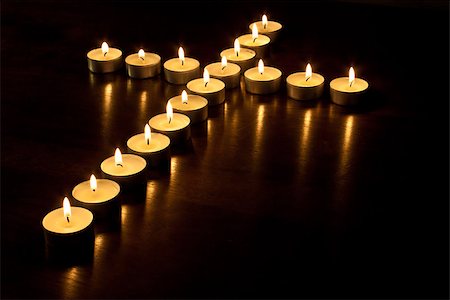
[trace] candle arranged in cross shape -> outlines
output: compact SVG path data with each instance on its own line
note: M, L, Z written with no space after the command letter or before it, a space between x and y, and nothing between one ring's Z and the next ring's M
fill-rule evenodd
M153 77L160 74L161 64L161 58L158 54L146 52L141 48L137 53L128 55L125 60L127 73L129 77L143 79L141 78L146 78Z
M106 42L102 42L101 48L94 49L88 52L87 57L88 67L91 72L98 73L106 73L113 72L121 68L122 64L122 51L116 48L110 48Z
M324 78L322 75L312 72L312 67L308 62L305 72L300 72L294 73L288 76L286 80L287 84L287 92L288 96L294 99L299 100L307 100L319 98L323 92L324 82Z
M187 88L194 94L200 95L208 100L208 105L210 106L219 105L225 101L225 83L218 79L214 78L210 78L209 72L208 72L207 68L204 68L203 78L200 78L192 80L187 83Z
M224 49L220 54L221 57L226 57L229 62L234 63L240 66L241 72L245 72L248 69L254 66L256 58L256 52L250 49L244 48L241 49L239 40L235 38L234 44L234 48Z
M334 79L330 83L330 94L332 102L341 105L353 105L358 104L362 102L365 94L369 86L368 82L360 78L356 78L354 70L352 66L349 71L349 77L342 77Z
M154 167L162 165L170 159L170 141L169 137L163 134L155 132L152 132L150 127L147 123L144 128L144 132L133 136L127 141L127 146L130 152L134 153L143 157L147 160L148 165Z
M205 67L213 78L219 79L224 82L226 89L238 87L240 82L240 74L241 68L236 64L232 63L228 63L226 55L221 57L221 62L214 63L210 64Z
M51 260L65 260L69 257L76 256L85 255L92 252L94 243L94 234L93 221L94 217L91 211L81 207L71 207L70 202L66 196L63 201L63 207L54 210L50 212L43 218L42 223L44 231L46 250L47 257Z
M281 81L281 77L282 73L279 69L272 67L268 67L264 66L263 60L260 59L257 67L252 68L248 70L244 73L245 86L247 91L254 94L268 94L273 93L279 90Z
M193 124L202 122L206 120L208 116L208 101L204 97L197 95L188 95L184 89L181 94L181 95L173 97L169 100L172 106L174 111L188 116Z
M252 29L252 33L243 35L238 38L240 44L244 47L249 48L255 51L256 53L256 57L258 58L262 58L268 54L268 47L270 42L270 38L269 37L265 35L259 34L256 24L253 24Z
M177 113L173 113L173 108L170 101L168 101L166 107L166 114L159 114L153 117L149 121L149 125L154 131L162 133L169 137L172 144L177 145L183 144L190 139L191 135L190 121L189 117L183 114Z
M274 21L269 21L266 15L264 14L261 21L256 22L252 23L249 25L249 29L252 30L254 24L257 28L259 32L269 37L272 42L276 40L281 29L282 29L282 25L278 22Z
M104 177L118 182L123 190L127 190L130 187L137 184L141 184L146 181L144 173L147 164L145 160L141 157L137 155L131 154L122 154L119 148L116 148L114 156L108 158L103 161L100 166L103 173Z
M178 84L185 84L191 80L199 76L200 64L198 60L189 57L185 57L184 50L182 47L179 47L178 52L178 58L174 58L167 60L164 64L164 74L166 79L169 83Z
M120 210L118 209L120 204L119 201L118 196L120 192L120 185L113 181L106 179L97 179L94 174L92 174L89 181L80 182L72 191L72 195L75 200L80 206L88 209L94 213L95 219L96 221L106 219L109 217L116 217Z

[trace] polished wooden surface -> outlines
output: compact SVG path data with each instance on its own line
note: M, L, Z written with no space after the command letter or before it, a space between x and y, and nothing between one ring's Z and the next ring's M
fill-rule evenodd
M1 269L1 298L351 298L448 298L448 181L448 3L429 6L419 1L404 5L381 5L334 2L194 2L62 2L2 1L1 120ZM180 92L183 86L171 86L162 79L129 80L123 71L107 75L94 75L87 70L86 53L106 39L111 46L121 48L126 56L142 48L159 53L164 61L176 56L178 45L183 45L187 56L199 59L202 67L218 59L221 50L232 47L234 38L247 31L248 22L258 19L263 11L286 26L265 63L282 69L284 78L309 63L326 78L325 94L320 100L303 103L286 98L285 88L273 95L257 96L246 93L243 87L228 91L225 104L210 110L209 120L193 128L192 142L187 147L173 151L169 172L151 172L143 198L129 197L123 201L119 228L112 230L97 228L93 261L70 266L54 265L46 262L41 219L51 210L58 207L76 184L100 173L99 164L119 146L125 151L127 138L141 131L149 118L164 111L166 100ZM340 107L329 102L328 85L331 79L345 75L350 65L372 85L368 105L358 108Z

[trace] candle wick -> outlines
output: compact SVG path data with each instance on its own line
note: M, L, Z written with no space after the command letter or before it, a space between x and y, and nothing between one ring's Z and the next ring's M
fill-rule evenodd
M239 57L239 51L236 52L236 57Z
M208 82L206 82L205 85L206 88L207 86Z
M147 145L149 145L150 140L148 138L147 141Z
M306 80L307 81L312 77L307 77Z
M222 69L223 70L227 67L225 66L223 66Z
M171 123L172 119L173 118L169 118L169 125Z
M70 223L69 216L66 217L68 223Z
M95 190L97 189L93 189L93 192L97 191Z
M116 164L116 166L124 167L123 166L123 165L119 163L120 164Z
M264 29L266 29L267 24L264 24Z
M140 57L142 60L143 62L145 60L144 57Z
M350 86L351 88L354 81L351 81L350 84Z
M184 60L181 60L181 63L183 67L184 65Z
M253 42L254 44L257 38L256 36L253 40Z
M104 58L107 54L107 53L106 51L104 54Z

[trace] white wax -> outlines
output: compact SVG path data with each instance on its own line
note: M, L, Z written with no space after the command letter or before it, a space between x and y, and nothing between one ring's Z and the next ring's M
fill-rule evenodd
M146 160L137 155L129 154L122 154L122 167L115 164L115 157L113 156L106 159L101 163L101 168L103 172L109 175L115 176L122 177L133 175L138 173L142 171L146 166Z
M298 72L290 75L286 78L287 83L297 87L305 87L305 88L318 86L324 83L324 77L321 75L316 73L312 73L312 75L307 81L305 77L305 72Z
M228 48L230 49L223 50L220 54L221 57L224 56L228 59L227 60L238 64L239 62L251 60L255 58L257 54L253 50L245 48L241 48L239 52L239 55L236 55L234 48Z
M99 203L106 202L115 198L119 194L120 190L120 186L115 182L111 180L105 179L97 179L97 187L95 191L92 190L90 186L90 181L85 181L79 184L72 190L72 194L75 199L81 202L88 203Z
M101 48L97 48L92 50L87 53L87 57L92 60L97 61L104 62L113 60L118 59L122 56L122 51L116 48L109 48L109 50L106 55L104 55Z
M244 74L245 77L253 81L266 82L270 82L278 79L281 77L282 73L279 69L272 67L265 66L263 74L260 73L257 66L246 71Z
M192 91L196 93L205 94L205 95L219 92L225 88L225 84L220 80L218 79L212 78L211 77L209 82L205 87L205 84L202 77L197 79L192 80L187 84L187 88Z
M255 23L258 30L258 33L262 34L271 33L281 30L282 26L281 24L275 21L268 21L268 22L265 29L262 21L258 21L258 22L251 23L249 26L250 30L252 30L253 26Z
M156 153L161 151L169 147L170 143L170 139L166 136L162 134L158 133L152 132L151 137L149 144L147 144L144 133L139 134L135 135L128 140L127 143L128 148L136 152L149 154L152 153Z
M161 62L161 57L158 55L154 53L145 52L144 60L140 58L138 54L136 53L127 56L125 60L126 64L128 64L134 66L140 66L142 67L156 65Z
M184 63L185 64L182 64L180 59L178 58L174 58L167 60L164 64L164 68L170 71L175 72L187 72L192 71L198 68L199 68L200 64L198 60L191 58L186 57Z
M64 216L64 212L63 208L59 208L52 211L47 214L44 218L42 222L43 227L48 231L59 234L67 234L69 235L74 233L79 232L88 227L93 221L93 214L88 210L84 208L72 206L71 209L71 217L69 218L70 222L67 222L67 220Z
M255 41L251 34L246 34L239 37L238 38L240 44L245 47L256 48L268 45L270 41L270 37L260 34L259 34Z
M223 77L235 76L239 74L241 69L237 64L231 63L227 63L227 67L223 68L221 62L216 62L218 63L213 63L208 65L205 67L208 71L211 77L212 76L220 78Z
M188 102L183 104L181 95L177 96L174 97L169 100L174 110L177 110L181 112L185 111L187 112L191 111L195 111L206 107L208 104L208 102L204 97L197 95L188 94Z
M149 123L150 127L159 131L164 132L171 132L178 131L184 129L189 126L190 122L190 121L189 117L179 113L173 113L173 117L170 123L168 122L166 113L165 113L154 116L149 121Z
M369 85L368 86L368 82L360 78L355 78L355 79L351 87L349 84L349 78L347 77L341 77L335 79L330 82L330 87L335 90L346 93L358 93L363 91L367 89Z

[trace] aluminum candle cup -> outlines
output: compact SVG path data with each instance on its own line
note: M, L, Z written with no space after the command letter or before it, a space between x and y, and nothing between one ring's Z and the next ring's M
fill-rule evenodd
M119 199L120 187L116 182L106 179L96 179L92 174L91 180L82 182L73 188L72 194L76 204L89 210L94 214L96 222L110 220L118 220L120 216L120 203ZM93 182L95 182L95 186L93 186Z
M156 76L160 74L161 66L161 57L155 53L151 53L145 52L140 50L138 53L132 54L126 57L125 61L127 73L129 77L139 79L148 78Z
M220 79L211 78L209 82L205 87L204 79L200 78L188 82L187 87L191 93L195 94L200 95L208 100L208 105L210 106L219 105L225 101L225 85Z
M178 84L185 84L191 80L199 76L200 64L198 60L190 58L184 56L184 51L181 46L178 51L178 58L174 58L170 59L164 63L164 74L166 79L169 83Z
M238 87L240 83L240 74L241 68L236 64L227 62L225 66L220 62L210 64L205 67L209 72L211 77L221 80L225 85L227 89Z
M324 78L321 74L314 73L307 79L304 72L298 72L292 74L288 76L286 80L287 84L287 93L290 98L297 100L307 100L316 99L320 97L323 92L324 82Z
M80 207L71 207L69 220L67 218L64 208L59 208L50 212L43 218L42 223L44 233L47 258L51 261L58 262L70 262L82 260L92 257L94 246L94 239L95 239L93 223L93 214L87 209Z
M264 15L261 21L256 22L252 23L248 26L251 31L254 24L257 26L258 32L269 37L272 42L275 41L279 34L282 28L282 26L279 22L273 21L268 21L266 16Z
M91 72L98 73L107 73L116 71L121 68L122 64L122 51L118 49L114 48L110 48L106 43L102 43L102 48L93 49L87 53L87 57L88 67Z
M141 157L137 155L131 154L121 154L117 148L115 156L110 157L104 160L101 164L101 169L105 178L115 181L119 183L123 191L130 191L132 187L138 185L146 183L145 170L147 164L145 160ZM118 151L121 157L118 161Z
M251 68L244 73L245 86L247 91L254 94L268 94L273 93L279 90L281 82L281 77L282 73L279 69L272 67L264 67L261 59L257 67Z
M251 50L255 51L256 55L256 58L263 58L268 55L268 54L270 39L268 36L263 35L259 34L257 38L255 39L252 34L247 34L240 36L238 39L242 47L251 49Z
M349 73L349 77L342 77L334 79L330 83L330 94L332 102L341 105L355 105L361 103L364 99L364 97L369 86L368 82L360 78L355 78L355 73L353 68L350 68Z
M193 124L199 123L205 121L208 116L208 101L204 97L197 95L188 95L184 90L182 95L173 97L169 100L172 106L174 111L188 116L192 123ZM185 98L184 101L181 99ZM183 98L183 93L185 95Z
M141 156L146 159L148 166L152 167L165 166L169 162L170 158L170 139L165 135L160 133L152 132L150 134L150 139L145 139L145 133L137 134L130 138L127 142L127 146L130 152Z
M189 140L191 136L190 119L185 115L178 113L174 113L171 121L169 124L166 114L160 114L153 117L149 120L149 124L152 129L157 132L164 134L170 138L171 144L176 145L180 145L184 143Z
M220 53L221 57L225 56L229 62L239 65L241 69L241 72L245 72L248 69L254 66L256 61L256 52L250 49L244 48L240 49L238 56L235 51L235 49L231 48L229 49L224 50Z

